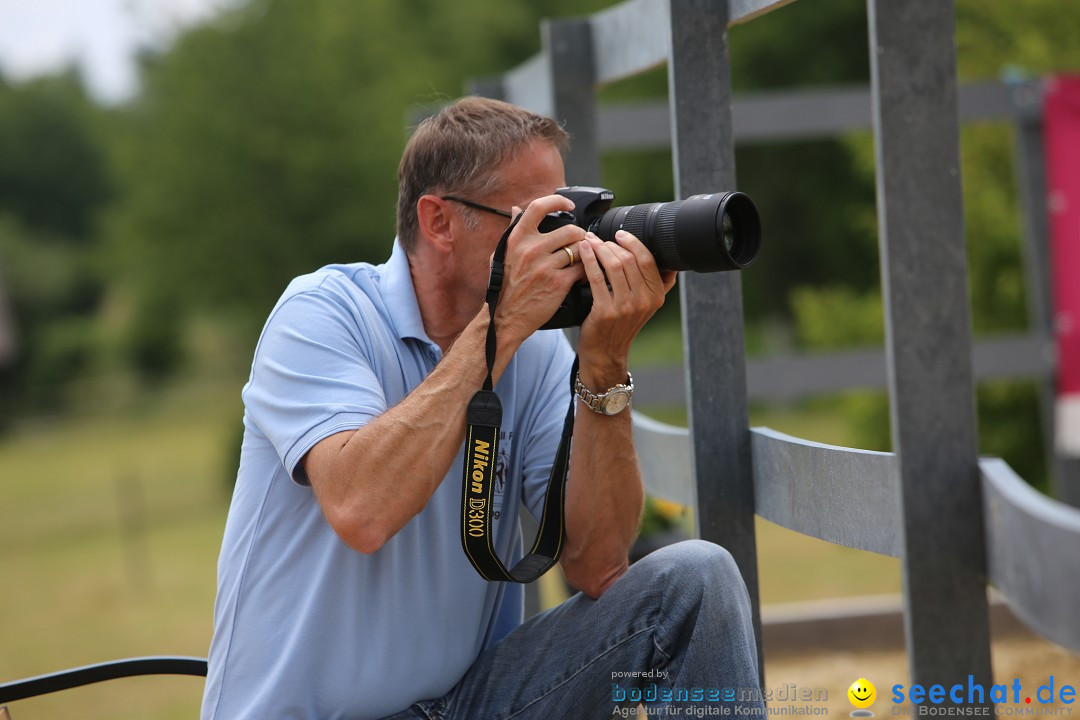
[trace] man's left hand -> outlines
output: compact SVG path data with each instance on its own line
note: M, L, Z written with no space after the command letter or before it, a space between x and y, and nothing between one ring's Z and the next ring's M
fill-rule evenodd
M592 291L593 307L581 327L578 350L581 361L580 368L582 383L599 392L627 380L629 347L640 330L663 304L666 294L675 284L677 273L673 271L659 271L652 253L631 233L621 230L616 233L615 242L605 242L590 232L578 246L581 262Z

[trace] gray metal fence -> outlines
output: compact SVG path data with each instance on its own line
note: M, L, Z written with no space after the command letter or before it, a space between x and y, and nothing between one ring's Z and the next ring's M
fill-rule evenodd
M813 112L801 111L801 135L830 133L871 123L875 137L881 268L887 339L883 366L890 397L894 454L828 446L748 426L748 375L744 352L740 274L685 275L681 280L689 431L635 416L635 434L649 492L695 506L701 536L729 548L741 567L760 623L754 513L802 534L903 559L905 624L912 683L948 685L971 676L988 688L992 681L985 587L991 580L1030 627L1056 642L1080 651L1080 511L1039 495L999 460L979 460L975 427L974 381L960 179L959 118L974 105L1012 114L1019 105L997 85L957 91L953 3L941 0L868 0L872 84L869 96L854 90L813 98ZM735 186L735 138L796 132L775 109L791 99L758 96L733 113L726 28L769 13L791 0L629 0L586 18L543 22L543 51L504 76L475 83L470 91L500 97L561 120L576 138L566 175L577 184L600 184L599 150L610 147L639 147L670 138L678 197ZM598 107L596 88L667 63L670 97L666 112L651 106ZM1033 335L1004 341L1025 346L1012 362L1043 376L1052 369L1044 355L1046 326L1036 321ZM983 366L1001 361L1001 353L983 352Z
M973 347L975 380L1034 379L1040 383L1041 420L1054 497L1080 508L1080 459L1056 452L1054 401L1056 368L1054 347L1043 140L1041 111L1045 80L1018 82L979 82L958 87L960 122L1005 121L1013 127L1018 187L1020 191L1023 245L1030 331L976 340ZM832 137L872 128L872 100L869 88L836 87L753 93L732 97L733 137L737 144ZM886 363L884 348L861 348L805 355L774 356L748 359L748 394L752 400L785 401L809 395L853 388L887 388ZM599 107L597 115L599 150L639 149L668 147L671 142L670 110L666 104L644 102ZM635 375L641 378L639 398L642 405L681 405L685 400L682 368L649 368Z

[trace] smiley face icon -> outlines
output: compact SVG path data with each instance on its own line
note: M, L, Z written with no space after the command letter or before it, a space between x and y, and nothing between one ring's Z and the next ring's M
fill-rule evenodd
M860 678L848 687L848 697L853 706L860 709L864 709L870 707L876 699L876 688L870 681L864 678ZM864 711L858 713L858 716L872 716L872 713ZM857 716L853 711L852 716Z

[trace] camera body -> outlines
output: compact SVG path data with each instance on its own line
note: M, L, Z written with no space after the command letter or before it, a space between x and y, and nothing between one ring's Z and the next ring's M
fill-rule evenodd
M575 224L585 229L595 232L593 228L611 208L615 197L613 191L604 188L583 186L572 186L557 189L554 194L563 196L574 202L574 210L548 214L541 222L538 228L541 232L548 232L568 224Z
M614 194L611 190L597 187L573 186L559 189L555 193L571 199L575 206L573 211L564 211L548 214L537 227L540 232L549 232L566 225L573 224L595 233L594 227L614 203ZM557 329L580 326L591 310L593 300L590 286L586 283L574 285L553 316L541 329Z
M698 272L712 272L743 269L753 263L760 249L761 235L760 220L753 202L745 194L735 191L696 195L680 201L613 207L614 193L604 187L572 186L558 189L556 193L574 201L574 210L548 214L537 227L540 232L548 232L572 223L610 242L618 230L624 229L636 236L654 256L660 270L692 270ZM592 308L592 290L587 283L574 286L553 316L541 329L553 329L580 326Z

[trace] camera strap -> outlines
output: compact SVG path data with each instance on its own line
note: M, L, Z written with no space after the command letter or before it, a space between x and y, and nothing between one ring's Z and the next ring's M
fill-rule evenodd
M532 582L553 566L561 554L565 532L564 511L565 490L574 422L573 379L577 374L578 362L576 356L570 376L571 398L560 441L547 486L538 532L531 550L509 571L495 553L492 535L492 507L494 495L502 413L501 403L493 388L492 376L496 353L495 311L501 290L508 237L520 218L520 213L502 236L493 256L486 298L490 319L486 341L487 375L482 389L475 394L468 405L462 489L462 543L465 554L482 577L490 581Z

